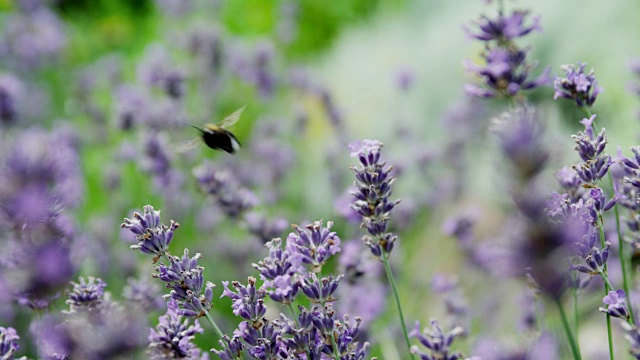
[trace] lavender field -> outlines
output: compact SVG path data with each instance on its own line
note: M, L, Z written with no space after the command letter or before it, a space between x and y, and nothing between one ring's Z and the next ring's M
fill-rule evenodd
M434 0L0 0L0 359L132 359L483 360L640 359L640 25L640 4L631 0L616 2L493 0L440 1Z

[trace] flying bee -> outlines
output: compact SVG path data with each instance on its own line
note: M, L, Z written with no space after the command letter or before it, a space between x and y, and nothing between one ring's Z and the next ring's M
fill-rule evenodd
M192 124L189 125L200 131L201 135L197 138L177 148L176 151L183 152L196 146L199 142L203 142L210 148L216 150L221 150L231 154L240 149L240 144L234 134L230 132L227 128L235 124L239 119L246 106L242 107L226 117L217 124L207 123L201 128Z

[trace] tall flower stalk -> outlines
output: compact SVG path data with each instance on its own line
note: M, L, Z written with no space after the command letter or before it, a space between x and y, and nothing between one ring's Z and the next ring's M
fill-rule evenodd
M371 253L382 261L394 296L404 337L412 359L414 359L409 338L409 334L406 326L397 287L389 261L390 254L394 247L397 236L388 231L388 221L392 210L398 204L399 200L392 201L390 197L392 193L391 186L396 179L390 174L393 168L380 160L381 155L380 151L383 145L379 140L366 140L349 143L350 156L359 159L359 164L350 166L355 173L355 185L358 190L352 193L355 198L352 208L362 217L361 227L366 229L368 234L363 237L366 246L370 249Z

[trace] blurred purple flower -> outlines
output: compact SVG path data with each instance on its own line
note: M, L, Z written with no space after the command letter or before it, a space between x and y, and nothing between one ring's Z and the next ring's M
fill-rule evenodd
M464 359L463 355L459 353L450 353L450 347L457 336L458 338L465 330L461 327L456 327L448 333L444 333L439 322L435 319L431 321L431 329L425 329L423 333L420 327L420 323L416 321L414 329L409 333L409 337L415 338L428 350L428 354L423 352L415 345L411 347L411 352L418 355L422 359L436 359L459 360Z
M10 73L0 74L0 124L5 125L11 125L17 122L20 118L22 109L25 105L26 95L26 89L22 81L14 75Z
M555 92L554 99L563 98L575 101L577 107L592 106L596 99L598 94L603 92L603 88L599 86L594 74L593 68L589 74L583 73L587 63L578 62L577 67L573 64L563 65L562 68L566 74L564 78L556 77L554 81Z
M521 91L533 89L547 84L549 80L550 67L546 68L541 75L534 79L529 79L529 73L534 67L526 62L526 50L509 49L496 47L490 49L482 55L486 63L484 67L474 64L467 60L465 64L467 71L475 74L483 79L486 86L485 88L472 84L465 84L465 90L468 95L483 98L508 97L516 97Z
M148 355L154 360L187 358L190 359L209 359L206 353L202 354L195 344L192 343L196 333L202 333L205 331L200 326L197 319L192 326L189 322L189 319L183 319L177 314L178 308L177 302L172 298L167 304L167 313L159 318L159 322L155 329L151 329L148 339L149 343Z
M0 33L0 55L7 64L23 70L27 70L47 65L57 58L67 43L64 25L60 18L42 3L33 6L25 7L8 15Z
M122 297L128 301L134 306L145 312L150 312L162 309L165 305L164 300L163 302L160 286L146 277L138 279L130 278L127 279L127 285L123 288Z
M4 360L26 360L26 357L16 358L15 353L19 350L19 346L17 342L20 338L14 328L8 327L9 328L0 327L0 358Z
M65 303L69 305L70 309L68 313L92 312L99 308L103 299L104 293L104 288L108 285L99 278L89 277L87 281L81 276L78 283L74 282L70 282L73 286L72 290L66 290L68 298Z
M202 190L211 195L223 212L232 219L238 218L247 211L253 208L258 202L257 198L254 193L247 189L240 186L232 173L227 169L216 169L211 162L205 162L201 165L193 169L193 173L199 183Z
M529 25L525 25L525 19L529 13L528 11L516 10L510 15L506 16L502 13L498 13L497 18L493 19L483 16L475 22L477 28L475 32L465 26L464 28L469 38L484 41L497 41L501 43L509 42L516 38L524 36L535 30L541 31L539 15L533 18L533 23Z

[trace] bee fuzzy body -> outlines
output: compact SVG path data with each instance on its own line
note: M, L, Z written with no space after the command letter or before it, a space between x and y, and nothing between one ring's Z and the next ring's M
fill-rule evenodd
M202 135L202 139L208 147L216 150L220 150L224 151L228 153L233 153L240 148L240 144L236 137L229 131L218 126L213 124L206 124L202 130L201 128Z

